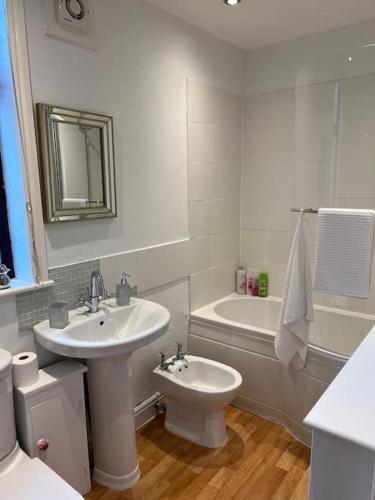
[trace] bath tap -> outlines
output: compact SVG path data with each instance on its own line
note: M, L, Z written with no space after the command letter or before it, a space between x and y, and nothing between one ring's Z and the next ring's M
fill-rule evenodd
M172 358L172 361L184 360L186 356L190 354L189 352L183 352L183 344L181 343L177 343L177 349L176 356Z
M172 361L168 362L166 360L166 353L162 352L160 352L160 359L161 357L160 368L162 370L166 370L170 367L168 366L173 366L175 363L173 358Z
M107 292L105 288L103 277L100 271L93 271L91 275L90 281L90 285L88 289L88 299L81 297L78 302L78 304L88 307L90 313L94 313L98 312L98 308L101 301L106 298L111 296Z

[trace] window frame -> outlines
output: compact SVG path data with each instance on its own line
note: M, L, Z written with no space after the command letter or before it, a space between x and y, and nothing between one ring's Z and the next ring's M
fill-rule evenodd
M10 269L9 274L10 279L15 277L13 254L10 231L8 217L8 213L6 191L3 168L1 153L0 151L0 263L6 265Z

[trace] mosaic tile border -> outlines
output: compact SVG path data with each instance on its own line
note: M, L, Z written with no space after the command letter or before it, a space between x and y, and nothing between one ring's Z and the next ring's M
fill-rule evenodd
M51 287L27 292L17 295L16 302L19 332L30 330L35 324L48 318L48 309L51 303L56 302L65 302L69 304L69 309L73 309L76 305L80 297L87 295L87 289L92 271L100 269L100 259L56 268L49 269L49 278L54 281L54 285Z

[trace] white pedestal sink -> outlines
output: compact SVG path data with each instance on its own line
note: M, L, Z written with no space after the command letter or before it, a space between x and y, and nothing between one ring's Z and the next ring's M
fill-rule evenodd
M124 490L132 487L138 479L140 474L138 465L135 432L134 415L130 379L129 359L133 351L157 339L167 330L170 320L170 312L165 308L155 303L140 299L132 299L130 306L118 307L113 298L102 302L98 313L88 313L85 307L70 312L70 324L62 330L50 328L48 320L38 324L34 328L36 339L42 346L51 351L64 356L87 359L90 408L93 432L94 466L93 479L98 483L116 490Z

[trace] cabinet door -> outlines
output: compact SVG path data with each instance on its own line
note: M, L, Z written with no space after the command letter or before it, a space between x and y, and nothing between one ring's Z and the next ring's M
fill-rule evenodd
M56 396L32 407L30 411L33 445L36 456L45 463L73 487L83 495L90 490L90 485L86 430L84 418L84 401L73 407L66 402L63 387ZM48 447L42 451L38 446L38 441L43 438L48 440Z

